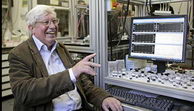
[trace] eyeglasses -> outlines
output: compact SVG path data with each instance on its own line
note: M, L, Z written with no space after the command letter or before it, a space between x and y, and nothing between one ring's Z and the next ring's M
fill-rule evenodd
M35 23L40 23L46 26L48 26L52 23L51 22L55 25L58 25L59 23L59 19L52 19L54 20L42 21L38 21Z

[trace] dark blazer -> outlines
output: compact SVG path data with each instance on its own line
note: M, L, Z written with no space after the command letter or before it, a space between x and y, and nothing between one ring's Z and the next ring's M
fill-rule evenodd
M14 104L14 111L52 111L53 109L52 99L57 97L75 88L73 83L70 78L69 73L67 70L58 73L53 75L49 76L45 65L41 56L31 36L28 40L22 43L10 51L8 59L10 64L10 68L9 72L11 87L15 99ZM92 104L101 109L101 105L104 98L111 96L102 89L95 87L93 84L85 74L81 74L76 83L79 93L82 99L82 107L87 111L91 111L93 108ZM66 69L71 68L74 63L70 55L65 46L59 43L56 49L58 54L66 68Z

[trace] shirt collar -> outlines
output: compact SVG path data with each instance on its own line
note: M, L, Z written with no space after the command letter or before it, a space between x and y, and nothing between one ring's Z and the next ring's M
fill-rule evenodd
M47 50L46 49L48 50L46 45L40 41L40 40L35 37L35 35L32 36L32 37L39 51L41 51L43 49ZM57 41L56 41L51 50L51 52L55 50L56 49Z

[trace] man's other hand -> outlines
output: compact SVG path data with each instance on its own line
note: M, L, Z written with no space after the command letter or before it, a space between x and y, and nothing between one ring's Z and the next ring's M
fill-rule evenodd
M106 98L103 100L102 107L104 111L123 111L123 109L120 101L112 97L107 97L109 98Z
M74 66L72 68L73 73L76 78L78 78L81 73L84 73L92 75L96 75L96 73L93 68L94 67L99 67L102 65L88 61L97 55L95 53L90 55L89 55L84 58L80 61Z

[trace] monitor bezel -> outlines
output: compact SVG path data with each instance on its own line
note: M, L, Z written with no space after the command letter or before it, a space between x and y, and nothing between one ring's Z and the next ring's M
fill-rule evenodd
M189 30L188 23L188 16L186 15L169 15L167 16L150 16L136 17L132 17L131 20L130 29L129 33L130 31L129 40L129 54L128 52L129 56L128 57L130 58L143 59L155 61L160 61L171 62L175 62L180 63L185 62L186 58L186 44L188 36L188 28ZM138 56L131 56L131 52L132 38L131 40L132 36L132 31L133 21L136 19L154 19L154 18L158 19L159 18L184 18L184 30L183 45L182 58L181 60L177 60L164 58L156 58L152 57Z

